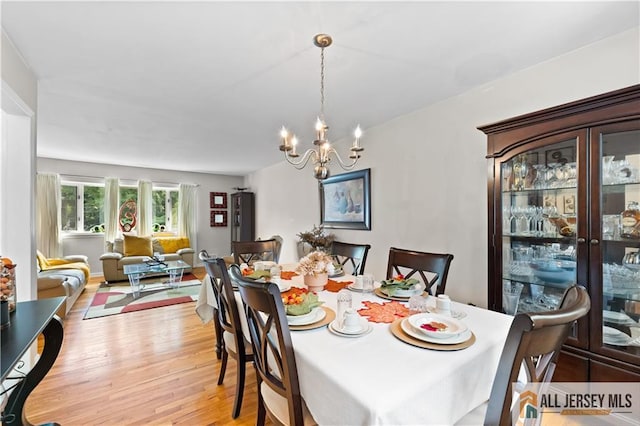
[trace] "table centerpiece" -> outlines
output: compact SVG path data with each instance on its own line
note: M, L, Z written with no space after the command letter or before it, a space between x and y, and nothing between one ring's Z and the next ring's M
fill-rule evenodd
M314 251L301 258L295 271L303 275L304 283L310 290L315 292L323 290L328 281L329 274L333 274L335 270L332 257L323 251Z

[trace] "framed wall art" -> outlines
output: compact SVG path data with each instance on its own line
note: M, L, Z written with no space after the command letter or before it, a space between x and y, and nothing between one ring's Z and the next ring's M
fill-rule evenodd
M226 209L227 207L227 193L223 192L210 192L210 208L215 209Z
M225 227L227 226L228 218L227 211L221 210L212 210L210 216L210 226L213 227Z
M370 169L365 169L332 176L319 183L321 216L320 221L325 228L339 228L361 230L371 230L371 196Z

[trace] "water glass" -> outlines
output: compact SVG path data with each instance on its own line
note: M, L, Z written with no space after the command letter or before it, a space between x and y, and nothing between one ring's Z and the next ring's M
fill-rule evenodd
M409 310L414 313L421 313L428 312L428 302L429 296L425 297L421 295L414 295L409 298Z
M343 319L344 315L347 310L352 308L352 292L346 289L341 289L337 294L337 309L336 316L338 321L338 325L340 329L342 329L343 323Z
M517 311L519 299L523 288L523 284L522 283L505 280L503 282L502 297L503 295L503 308L505 312L510 315L514 315Z
M362 288L363 292L368 293L373 292L374 288L374 278L372 274L364 274L363 277L362 284L363 284Z
M182 270L180 269L171 269L168 271L169 275L169 283L171 288L173 289L177 289L182 278Z

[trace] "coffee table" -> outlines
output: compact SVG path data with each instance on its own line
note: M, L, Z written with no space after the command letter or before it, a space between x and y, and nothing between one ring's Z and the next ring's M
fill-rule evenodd
M124 273L128 278L132 289L133 297L136 298L140 296L140 290L144 288L144 284L141 284L141 279L147 276L165 274L169 274L169 279L166 284L172 288L177 288L182 278L185 269L190 265L180 259L176 261L150 262L139 263L137 264L124 265Z

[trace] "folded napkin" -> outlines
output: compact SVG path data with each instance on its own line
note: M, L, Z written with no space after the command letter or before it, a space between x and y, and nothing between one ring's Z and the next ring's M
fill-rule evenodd
M298 276L299 274L294 271L281 271L280 275L281 279L286 280L291 280L293 276Z
M410 315L409 309L404 305L397 301L386 302L382 303L367 301L363 301L362 303L365 307L358 310L358 313L362 316L368 317L368 321L380 323L392 323L397 319L406 317Z
M325 290L332 292L337 292L344 288L345 288L350 284L354 282L352 281L336 281L331 279L327 279L329 280L325 286Z
M200 318L203 324L205 324L214 319L215 311L217 308L217 302L214 294L210 276L207 274L202 282L201 287L195 309L196 313Z

